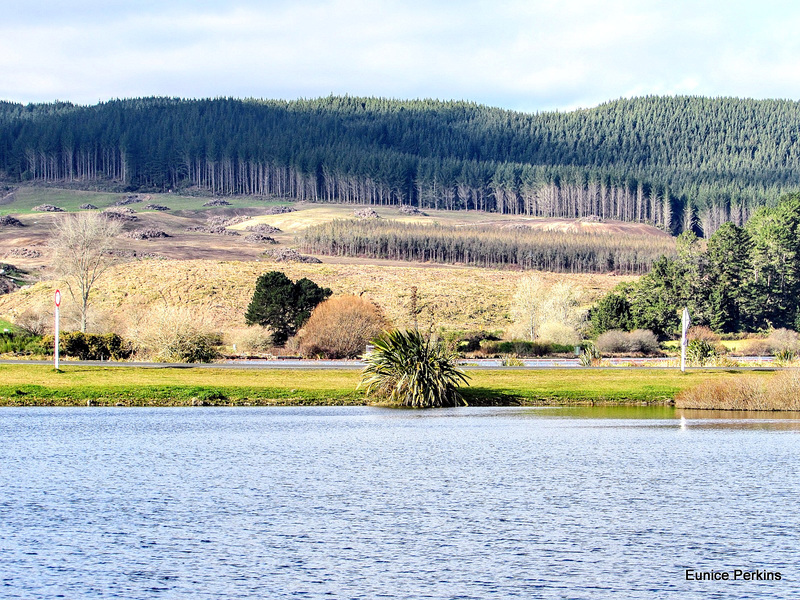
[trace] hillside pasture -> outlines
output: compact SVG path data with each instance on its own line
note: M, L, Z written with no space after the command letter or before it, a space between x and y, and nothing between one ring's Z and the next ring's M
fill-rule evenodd
M518 271L475 268L431 267L365 264L323 264L279 263L261 260L241 261L136 259L121 263L108 272L98 283L91 297L91 311L96 315L117 315L116 322L147 318L148 311L157 306L189 307L216 329L227 332L244 328L244 313L252 296L257 276L271 270L280 270L293 280L306 277L325 287L331 288L335 295L350 294L366 296L379 305L389 320L396 326L408 326L411 289L416 286L421 314L419 320L421 326L434 325L451 329L503 330L511 323L511 303L518 281L525 273ZM26 310L50 310L54 288L63 284L56 281L43 281L34 285L0 297L0 317L13 321ZM542 273L547 282L570 280L582 289L582 302L588 304L620 282L632 278L604 275ZM65 295L63 310L68 313L72 300Z

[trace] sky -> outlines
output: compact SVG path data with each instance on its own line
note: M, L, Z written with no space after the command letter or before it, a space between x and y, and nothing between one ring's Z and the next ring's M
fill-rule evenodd
M768 0L741 2L733 0L538 0L520 1L424 0L377 1L357 0L137 0L0 0L0 99L22 103L61 100L85 105L122 97L163 96L187 98L223 97L289 99L336 95L377 96L401 99L428 98L464 100L526 112L588 108L613 99L650 95L690 95L800 99L800 2Z

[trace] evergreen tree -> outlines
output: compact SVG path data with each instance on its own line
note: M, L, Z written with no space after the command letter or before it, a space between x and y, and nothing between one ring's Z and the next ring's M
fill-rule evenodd
M792 195L784 198L775 209L764 208L758 211L748 223L747 228L753 242L751 257L753 274L747 290L751 324L756 327L794 327L798 316L798 306L800 291L800 195Z
M294 335L310 316L311 311L333 292L328 288L322 288L306 277L294 283L283 272L271 271L258 277L253 296L245 315L245 320L248 325L258 325L271 328L272 334L272 342L279 347L284 344L290 336Z
M748 302L748 294L745 287L750 279L752 271L750 255L752 243L748 232L732 223L724 223L709 240L707 251L710 284L709 307L711 329L718 332L740 331L745 325L746 314L755 308L752 302Z
M596 336L610 330L614 330L618 329L627 331L631 329L631 310L630 303L625 295L625 288L623 287L619 293L610 293L598 301L591 309L589 315L589 319L591 324L590 335Z

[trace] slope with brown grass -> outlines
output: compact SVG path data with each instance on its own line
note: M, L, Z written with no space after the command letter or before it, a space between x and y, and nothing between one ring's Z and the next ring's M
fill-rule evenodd
M138 260L117 265L99 282L91 297L92 309L96 312L112 313L126 318L145 317L148 309L156 305L189 306L206 316L207 320L223 331L244 327L244 313L253 293L256 277L272 269L281 271L294 280L305 277L333 290L335 295L348 294L365 295L381 307L389 320L397 326L409 325L409 303L412 286L418 288L419 306L423 308L419 325L434 322L438 326L456 329L504 329L510 322L510 306L521 272L475 268L431 267L365 264L291 264L260 261L218 261ZM0 315L12 320L26 309L51 309L53 291L58 282L41 282L33 286L0 297ZM584 290L583 302L587 304L626 278L606 275L564 274L542 273L547 282L570 279ZM63 310L68 311L71 300L65 296Z

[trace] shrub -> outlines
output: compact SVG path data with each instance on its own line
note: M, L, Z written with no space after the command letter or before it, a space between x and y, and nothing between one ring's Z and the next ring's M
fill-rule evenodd
M246 353L259 354L269 354L273 347L271 334L270 334L259 328L260 329L248 329L237 333L233 339L238 351Z
M442 338L449 347L461 353L481 351L481 343L485 341L497 341L500 339L496 333L484 331L458 331L444 331L441 335Z
M638 329L628 333L628 351L636 353L651 354L658 352L659 348L658 340L655 334L649 330Z
M0 332L0 354L10 354L30 356L34 355L39 356L45 355L52 352L52 347L48 350L47 346L42 337L38 336L32 336L25 333L9 332Z
M458 386L468 383L468 378L456 365L456 355L447 350L444 344L438 341L424 338L418 330L387 332L372 341L376 348L365 356L366 364L359 387L366 386L366 394L376 393L392 402L414 407L430 407L453 406L466 403L458 392Z
M153 359L168 362L210 362L218 357L222 339L220 334L211 330L205 323L203 317L186 307L161 307L152 311L133 328L138 345L137 353Z
M762 356L770 354L771 352L770 346L766 340L755 339L745 342L736 353L737 355L746 356Z
M800 347L799 337L797 332L784 328L780 328L770 332L767 342L770 352L774 354L787 351L796 352Z
M559 351L560 347L549 342L516 340L515 341L483 342L481 346L484 352L489 355L507 354L512 354L516 356L537 357L544 356Z
M705 365L711 360L716 357L716 352L714 346L707 341L695 339L689 342L687 347L686 354L687 360L694 364L701 366Z
M596 346L599 351L608 354L627 352L627 342L628 338L627 333L621 330L613 329L599 335L596 341Z
M539 329L539 336L541 340L545 340L563 346L575 346L581 343L581 336L575 328L558 322L544 322Z
M117 334L113 333L104 335L98 334L86 334L79 331L61 333L59 337L59 348L61 354L83 360L121 360L129 358L132 353L132 345ZM52 336L47 336L47 340L51 347L54 341Z
M41 336L53 329L53 317L52 312L42 307L37 308L29 308L25 310L15 319L14 323L15 327L30 336Z
M596 347L600 352L612 354L617 353L631 353L652 354L658 352L659 348L657 337L653 332L649 330L638 329L631 332L626 332L619 330L611 330L599 335L596 341Z
M696 340L700 340L715 344L721 340L720 336L714 332L709 327L703 326L693 326L687 332L687 338L689 341Z
M359 296L347 295L326 300L315 308L306 324L298 335L300 339L300 352L305 356L324 356L328 358L353 358L363 354L367 343L385 330L387 324L379 308L374 304Z
M601 358L601 354L593 342L587 342L579 356L579 364L582 366L592 366Z
M788 365L797 359L797 355L795 351L786 349L788 350L782 350L775 353L775 364L782 366Z
M631 322L630 307L630 303L623 294L611 292L599 300L591 309L589 315L591 333L598 335L611 330L625 329L629 327Z

